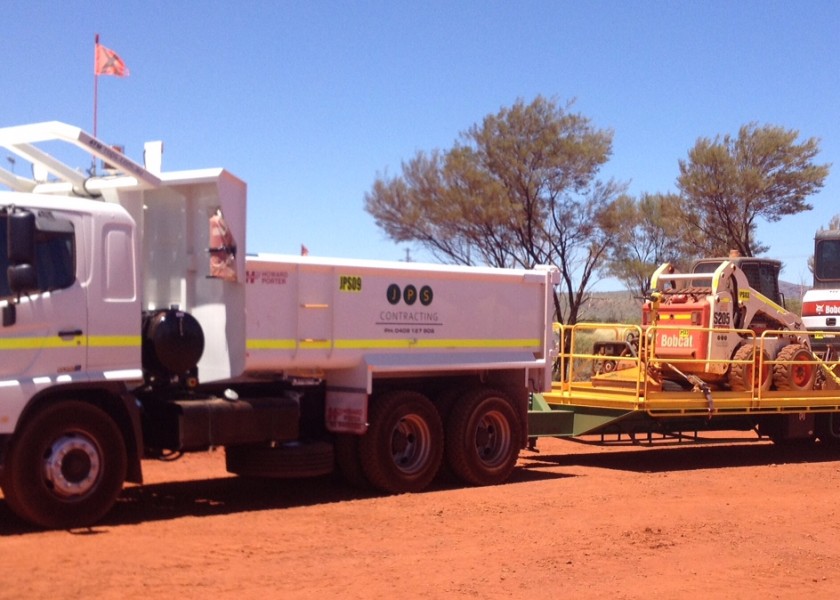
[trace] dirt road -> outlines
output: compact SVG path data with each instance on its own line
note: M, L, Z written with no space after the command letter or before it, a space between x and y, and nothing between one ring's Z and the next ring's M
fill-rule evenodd
M388 497L357 491L329 478L291 482L246 481L225 474L223 451L189 455L174 464L145 463L147 485L127 488L115 510L101 524L89 530L41 532L20 524L0 499L1 598L176 598L180 599L257 598L311 599L446 598L835 598L840 592L840 456L818 448L782 449L766 443L715 440L699 444L614 445L606 447L549 439L540 441L538 454L525 451L509 484L485 488L462 488L443 482L426 493Z

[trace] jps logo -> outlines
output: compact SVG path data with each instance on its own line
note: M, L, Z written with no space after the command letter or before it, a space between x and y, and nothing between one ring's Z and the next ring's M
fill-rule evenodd
M408 305L413 305L419 300L423 306L428 306L432 303L433 297L433 292L431 287L427 285L421 287L419 292L415 286L410 284L401 289L399 285L392 284L387 287L386 295L388 302L393 305L398 304L401 300Z

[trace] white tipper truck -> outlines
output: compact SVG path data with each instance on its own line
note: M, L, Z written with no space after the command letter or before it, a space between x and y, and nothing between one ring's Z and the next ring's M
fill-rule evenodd
M531 393L550 389L552 364L556 354L552 321L556 268L498 269L271 255L246 255L246 184L223 169L161 172L162 143L146 144L143 166L78 128L56 122L0 128L0 144L9 154L11 168L0 169L0 254L0 483L6 503L20 518L49 529L87 526L100 520L116 502L125 482L142 483L142 460L224 446L228 471L249 476L286 477L327 475L337 468L351 481L394 493L424 490L444 464L465 483L478 485L505 482L528 439L527 410ZM73 169L62 158L65 146L104 163L99 175ZM18 175L25 162L32 165L32 177Z

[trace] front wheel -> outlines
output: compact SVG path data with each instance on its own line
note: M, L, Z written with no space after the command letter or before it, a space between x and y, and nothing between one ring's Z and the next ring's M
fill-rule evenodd
M514 469L519 453L519 442L522 433L520 420L511 403L503 393L490 389L480 389L466 396L453 409L448 422L446 445L448 462L451 468L463 481L475 485L493 485L505 482Z
M375 399L371 404L369 416L369 430L359 439L359 455L362 468L367 479L375 488L391 493L418 492L427 487L437 474L443 459L443 428L440 417L433 403L421 393L407 391L388 392Z
M777 356L778 363L774 365L773 378L776 389L804 392L814 389L817 372L817 366L810 350L804 344L789 344L782 349Z
M104 516L114 504L124 482L127 462L126 451L120 431L113 420L99 408L81 401L65 401L47 407L28 422L16 436L5 462L3 488L6 500L10 508L23 519L45 528L72 528L92 525Z

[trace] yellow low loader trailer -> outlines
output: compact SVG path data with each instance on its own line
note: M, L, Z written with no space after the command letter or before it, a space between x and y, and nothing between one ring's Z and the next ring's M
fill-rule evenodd
M698 362L711 362L691 357L663 360L656 357L652 340L656 339L656 327L608 324L579 324L569 328L555 324L559 349L551 391L533 395L528 420L532 449L539 437L579 438L596 435L589 441L607 441L615 435L635 439L639 437L696 435L705 431L754 431L757 439L768 438L778 443L790 441L813 441L840 446L840 370L836 356L813 353L798 353L793 360L769 359L764 347L793 334L789 331L765 331L760 337L748 330L738 331L745 343L754 345L753 360L715 360L719 365L707 364L698 369ZM713 371L715 366L746 369L752 384L744 391L732 391L723 383L712 384L695 375L686 375L682 380L673 373ZM625 348L613 356L592 352L593 339L606 337L615 341L611 346ZM765 382L774 376L788 378L787 391ZM678 334L686 335L688 329L714 336L714 329L680 327ZM820 340L833 336L830 332L809 331L803 334ZM790 379L802 385L790 385Z

